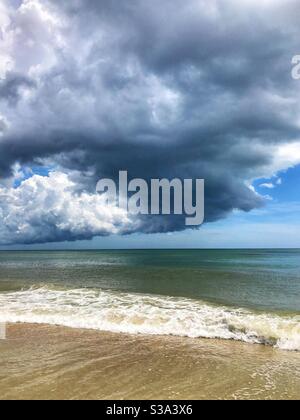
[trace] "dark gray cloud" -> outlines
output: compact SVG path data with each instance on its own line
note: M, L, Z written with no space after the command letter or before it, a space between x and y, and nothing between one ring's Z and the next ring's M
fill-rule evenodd
M0 80L0 100L8 102L8 104L12 106L16 106L19 99L22 93L22 89L33 89L35 86L35 82L28 77L10 72L6 74L4 79Z
M300 86L291 77L291 57L298 52L300 35L298 2L217 0L168 0L162 1L114 0L44 0L25 0L12 10L6 10L9 20L4 29L2 54L13 63L0 82L0 116L5 117L9 125L0 139L0 173L3 178L11 175L14 164L46 163L83 174L79 183L92 190L97 179L104 176L115 177L119 170L126 169L132 177L154 178L159 177L206 178L206 221L210 222L225 217L234 209L250 211L264 202L248 185L252 180L299 163L296 156L282 153L282 148L291 143L300 142L298 101ZM183 218L148 218L137 229L147 232L164 232L184 228Z

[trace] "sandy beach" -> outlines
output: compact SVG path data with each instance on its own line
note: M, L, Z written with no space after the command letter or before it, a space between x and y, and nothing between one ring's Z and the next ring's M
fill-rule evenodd
M78 399L207 399L298 399L300 392L300 354L296 352L287 352L269 347L219 340L208 340L167 337L116 334L43 325L19 324L8 324L7 329L7 339L0 341L0 399L31 399L35 400Z

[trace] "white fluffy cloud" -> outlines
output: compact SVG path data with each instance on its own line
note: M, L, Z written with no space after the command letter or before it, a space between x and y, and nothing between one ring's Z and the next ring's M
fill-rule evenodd
M76 193L76 185L65 173L53 172L47 177L36 175L25 181L17 188L0 187L0 245L6 245L13 244L54 242L63 239L73 240L80 239L89 239L95 236L122 233L126 233L128 229L134 229L134 225L125 212L116 207L107 207L99 194Z

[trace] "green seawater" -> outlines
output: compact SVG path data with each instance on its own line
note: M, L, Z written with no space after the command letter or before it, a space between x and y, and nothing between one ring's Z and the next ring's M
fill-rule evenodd
M84 288L173 297L183 297L208 302L215 305L224 305L237 308L247 308L251 310L273 312L280 314L300 314L300 250L136 250L121 251L15 252L0 252L0 293L17 291L34 287L49 286L59 288L75 289Z

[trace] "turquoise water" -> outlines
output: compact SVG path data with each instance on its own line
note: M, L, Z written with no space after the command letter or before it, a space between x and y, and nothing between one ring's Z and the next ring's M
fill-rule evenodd
M149 251L108 251L86 252L0 252L0 290L20 289L35 285L50 284L61 286L110 289L128 292L178 296L202 299L216 303L245 307L253 309L295 312L300 313L300 250L269 250L211 251L193 250L173 251L153 250Z
M283 347L300 349L300 250L142 250L136 251L23 252L0 252L0 321L33 322L53 323L83 328L93 328L124 332L181 335L231 339L275 345L283 340Z

